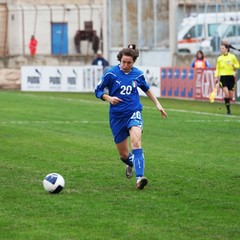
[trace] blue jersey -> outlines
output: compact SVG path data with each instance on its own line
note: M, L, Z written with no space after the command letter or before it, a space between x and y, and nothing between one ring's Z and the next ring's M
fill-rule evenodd
M122 102L115 105L110 104L110 118L119 118L131 116L134 112L138 111L142 111L142 106L139 95L137 87L141 88L145 92L149 90L149 85L145 80L143 72L138 69L139 68L133 67L129 73L126 73L120 69L120 65L112 67L108 69L101 79L95 90L95 94L97 98L101 98L104 93L104 89L107 88L109 96L114 96L122 99Z

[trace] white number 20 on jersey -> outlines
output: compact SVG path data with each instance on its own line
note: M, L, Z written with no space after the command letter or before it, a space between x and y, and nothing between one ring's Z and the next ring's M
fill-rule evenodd
M132 86L130 85L126 86L122 85L121 87L121 91L120 94L123 95L127 95L131 94L132 90Z

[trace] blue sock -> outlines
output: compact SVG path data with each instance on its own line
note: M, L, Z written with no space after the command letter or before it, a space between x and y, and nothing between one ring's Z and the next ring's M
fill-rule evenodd
M129 155L127 159L124 159L120 158L122 161L123 162L127 165L130 165L128 166L133 167L133 157L134 157L132 153L129 153Z
M132 150L132 152L134 155L134 167L137 179L139 177L140 177L144 176L144 155L141 147L140 149L136 149Z

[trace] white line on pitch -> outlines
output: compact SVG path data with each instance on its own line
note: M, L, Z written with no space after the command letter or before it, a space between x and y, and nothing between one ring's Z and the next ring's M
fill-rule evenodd
M37 98L41 97L42 98L54 100L58 100L72 102L79 102L93 104L107 104L106 102L98 100L91 100L93 101L80 99L66 98L54 97L46 96L42 96L31 94L24 95L20 94L18 95L23 96L27 96ZM184 113L188 113L200 115L214 116L221 117L236 118L240 119L240 116L231 115L212 113L195 111L191 111L182 109L170 109L166 108L166 111L179 112ZM149 109L156 109L155 107L145 106L144 107L144 108Z
M108 124L108 121L93 121L83 120L81 121L4 121L0 122L1 125L19 125L36 124Z

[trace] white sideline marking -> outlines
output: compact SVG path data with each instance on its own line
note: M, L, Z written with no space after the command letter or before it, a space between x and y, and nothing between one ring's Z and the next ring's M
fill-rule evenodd
M184 122L195 123L213 123L222 122L220 123L225 122L239 122L240 124L240 119L230 119L222 120L218 119L220 120L187 120Z
M166 109L166 111L180 112L183 113L190 113L200 115L217 116L224 117L228 117L239 118L240 120L240 116L230 115L231 116L224 114L211 113L195 111L191 111L180 109ZM45 98L61 100L72 101L80 102L84 103L99 104L106 104L106 102L100 100L100 99L96 101L97 100L93 101L77 99L65 98L49 97L45 97ZM145 106L142 108L151 109L157 109L154 107ZM34 94L33 96L35 96Z
M229 118L225 120L221 120L222 121L231 122L229 121L238 122L240 121L240 116L232 115L221 114L215 113L202 112L196 111L192 111L180 109L164 109L168 112L171 111L173 112L188 113L199 115L213 116L218 117L220 117ZM203 122L211 122L209 121L215 122L215 120L199 120L200 121ZM199 121L197 120L186 120L186 122L192 122ZM147 107L149 106L143 108L152 109L156 109L153 107ZM230 118L235 118L233 119L228 119ZM216 120L218 123L219 120Z
M108 125L110 123L107 121L91 121L84 120L80 121L4 121L0 122L0 125L34 125L55 124L63 124L67 125L74 124L104 124ZM236 119L216 120L208 120L210 119L204 120L184 120L184 121L173 119L169 119L171 122L176 123L180 122L191 123L220 123L224 122L228 123L233 122L239 122L240 124L240 119Z
M19 125L36 124L67 124L108 124L108 121L91 121L84 120L80 121L4 121L0 122L1 125Z
M27 96L37 98L42 98L54 100L59 100L63 101L76 102L93 104L97 104L108 105L105 101L101 101L100 99L91 101L87 100L78 99L68 98L52 97L46 96L42 96L31 94L24 95L16 93L13 93L20 96ZM229 119L225 120L228 122L230 119L228 118L235 118L240 120L240 116L232 115L221 114L204 112L195 111L191 111L182 109L168 109L167 107L166 111L168 112L169 111L175 112L188 113L199 115L205 115L209 116L224 117ZM156 109L156 107L153 107L145 106L142 108L151 109ZM233 121L235 122L236 121L232 119L232 121ZM94 95L93 93L93 97L95 97ZM189 121L191 121L190 119ZM237 121L238 123L238 120Z
M240 120L240 116L232 115L227 115L224 113L225 114L221 113L223 114L213 113L202 112L196 111L192 111L177 109L166 109L169 111L179 112L186 113L191 113L199 115L202 115L215 116L227 117L234 118L239 118Z

